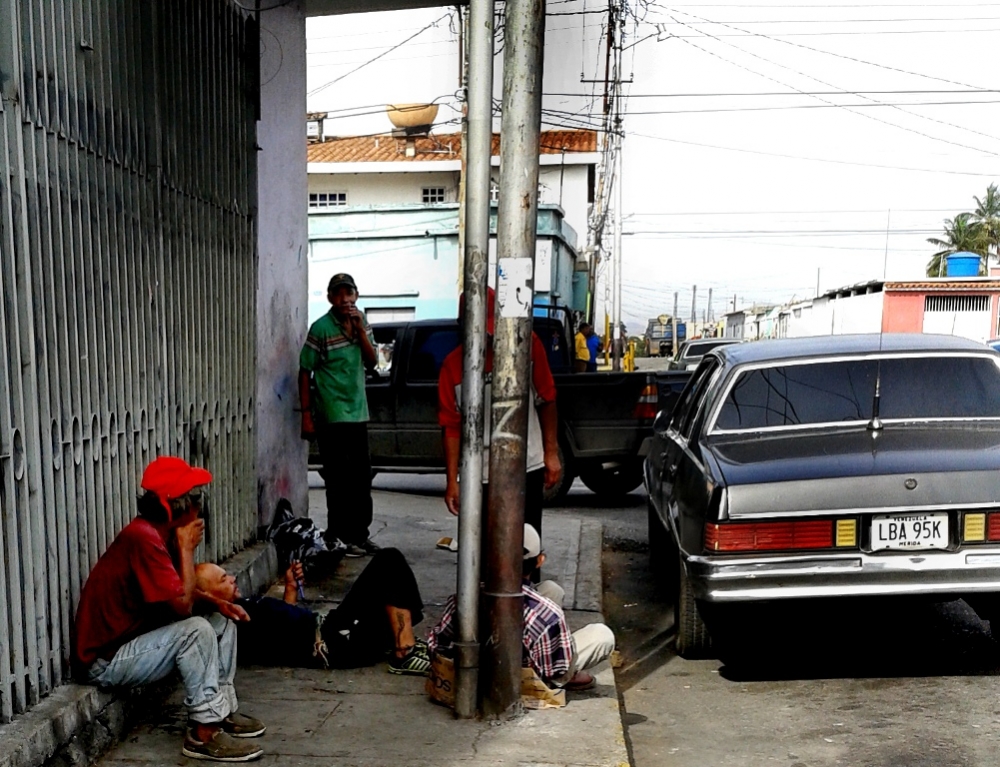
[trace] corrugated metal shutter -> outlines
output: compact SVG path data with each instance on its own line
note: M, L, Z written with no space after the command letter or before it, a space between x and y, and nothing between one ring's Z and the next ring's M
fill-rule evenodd
M8 721L66 678L71 623L82 584L99 556L133 513L142 466L158 454L178 454L214 472L204 557L219 560L251 540L256 530L253 422L256 266L255 229L257 66L259 51L254 22L227 0L73 0L0 0L0 469L0 721Z

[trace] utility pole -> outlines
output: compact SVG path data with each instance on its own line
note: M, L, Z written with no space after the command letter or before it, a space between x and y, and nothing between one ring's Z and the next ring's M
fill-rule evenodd
M678 322L677 318L678 314L678 292L674 291L674 302L672 318L672 357L676 358L678 351Z
M616 139L614 189L616 198L615 207L614 276L613 299L613 327L612 338L613 358L612 369L617 372L621 370L621 362L623 343L621 331L621 295L623 259L622 254L623 195L622 156L622 138L620 132Z
M478 711L479 647L479 590L481 568L482 512L482 459L484 439L484 392L486 337L486 296L489 238L492 123L494 0L470 0L469 17L467 142L463 142L463 152L466 156L464 270L465 318L463 332L462 436L460 466L460 512L458 523L457 625L455 711L458 718L473 718Z
M488 544L485 578L484 606L487 611L489 641L484 644L481 683L483 691L482 712L485 717L500 718L519 712L523 622L522 567L527 425L528 421L531 333L532 329L533 276L537 223L537 207L545 6L545 0L507 0L506 9L500 168L500 192L497 229L498 255L489 477Z
M706 322L710 322L713 320L712 307L712 303L713 289L710 287L708 291L707 301L706 318Z
M697 286L694 284L692 294L691 317L692 328L691 329L692 334L694 331L694 326L697 322L696 306L697 290Z

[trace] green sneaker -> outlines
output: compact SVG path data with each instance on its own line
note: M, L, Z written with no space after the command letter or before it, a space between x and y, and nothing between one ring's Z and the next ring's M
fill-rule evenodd
M193 759L223 762L249 762L260 758L264 752L259 746L235 739L220 728L209 740L204 742L198 741L190 730L187 732L182 749L182 755Z
M394 655L390 658L389 663L388 672L394 674L403 675L426 676L429 674L431 664L429 659L418 653L415 646L404 658L400 658Z

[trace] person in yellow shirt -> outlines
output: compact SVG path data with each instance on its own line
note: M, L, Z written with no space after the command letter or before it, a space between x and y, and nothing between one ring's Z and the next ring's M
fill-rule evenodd
M590 333L592 326L585 322L580 324L575 339L574 372L586 372L588 364L591 359L591 354L587 339Z

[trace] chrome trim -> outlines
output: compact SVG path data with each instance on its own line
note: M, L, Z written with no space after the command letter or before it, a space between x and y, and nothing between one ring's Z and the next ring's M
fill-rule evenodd
M858 551L831 552L827 555L805 554L764 557L711 557L702 555L687 557L686 565L696 598L715 603L773 600L793 598L894 595L986 593L1000 591L1000 548L994 546L971 552L967 549L956 552L928 551L872 555Z
M720 412L739 376L748 371L780 367L794 367L827 363L890 359L911 359L941 357L952 358L983 358L991 361L1000 371L1000 357L985 346L983 352L967 350L953 351L878 352L838 355L827 355L810 359L787 359L781 358L765 361L735 365L729 372L728 381L722 393L713 405L705 430L706 436L747 434L752 433L778 433L786 431L855 426L868 423L868 419L785 426L765 427L750 429L715 429ZM937 422L958 423L1000 420L1000 416L979 418L945 419L883 419L883 423L928 423Z
M949 504L929 504L918 507L908 506L895 506L873 507L860 509L856 507L834 509L782 511L776 512L763 511L759 513L748 514L730 515L729 519L733 521L744 520L783 519L789 516L802 517L857 517L863 515L880 515L917 514L941 511L968 511L985 510L1000 511L1000 503L994 502Z

